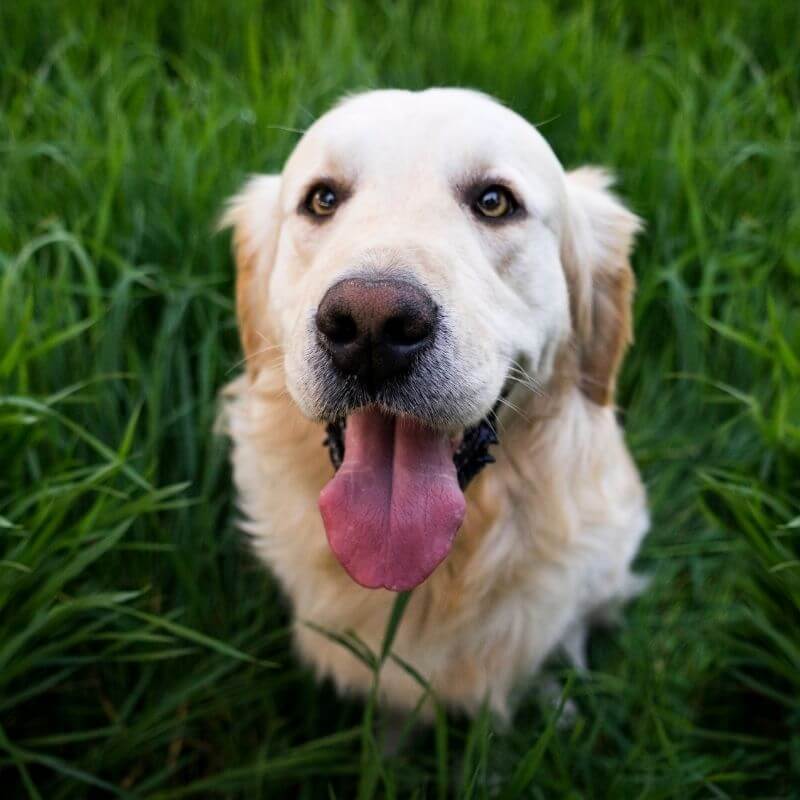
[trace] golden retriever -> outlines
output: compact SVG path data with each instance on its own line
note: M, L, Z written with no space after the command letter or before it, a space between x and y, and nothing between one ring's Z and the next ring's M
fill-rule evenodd
M510 692L559 647L582 666L588 623L636 593L642 584L629 567L649 523L645 492L614 415L614 388L621 360L631 337L633 277L628 258L640 221L611 193L608 173L592 167L566 172L536 128L494 100L473 91L437 88L421 92L375 91L348 98L315 122L298 143L280 175L254 176L230 202L222 224L234 227L237 311L247 370L227 388L226 418L245 529L292 603L296 647L304 660L346 692L366 692L373 676L351 653L307 624L354 633L378 652L397 590L413 589L393 650L427 679L441 702L470 714L485 702L500 715L508 714ZM381 673L380 699L397 710L413 709L423 691L407 672L390 659Z

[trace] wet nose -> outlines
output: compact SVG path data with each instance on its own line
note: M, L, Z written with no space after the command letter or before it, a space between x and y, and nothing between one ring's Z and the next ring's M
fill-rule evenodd
M329 288L319 305L316 315L316 325L320 342L330 355L335 366L345 375L354 375L371 388L377 388L392 378L399 377L409 369L415 357L434 340L437 318L437 307L430 295L417 285L407 280L350 278L340 281Z

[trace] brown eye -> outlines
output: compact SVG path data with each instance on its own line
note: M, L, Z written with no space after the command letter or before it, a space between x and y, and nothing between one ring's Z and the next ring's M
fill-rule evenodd
M481 215L488 218L497 219L508 216L516 210L517 205L513 196L509 190L504 187L497 185L492 185L483 190L476 201L474 205L475 210Z
M316 216L322 217L332 215L336 208L338 201L337 195L331 187L323 183L312 188L307 197L305 203L305 208L311 213Z

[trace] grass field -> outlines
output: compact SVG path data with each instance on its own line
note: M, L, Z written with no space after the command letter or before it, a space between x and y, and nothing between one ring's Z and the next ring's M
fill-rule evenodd
M0 7L0 795L6 798L142 797L321 798L415 797L650 798L800 797L800 76L800 5L759 1L563 3L443 2L180 3L18 2ZM285 606L269 576L257 566L237 531L225 442L212 434L218 388L235 374L240 356L235 328L229 242L211 231L220 205L250 171L278 169L302 129L343 92L379 86L423 87L436 84L468 85L493 93L538 124L565 164L604 163L618 172L622 193L648 223L637 251L636 344L625 366L620 396L629 442L649 487L655 521L638 566L655 577L650 591L628 610L625 627L592 639L590 678L580 678L555 664L581 714L571 727L557 728L555 712L526 695L511 729L440 715L433 729L417 733L397 755L384 755L363 706L316 685L291 654Z

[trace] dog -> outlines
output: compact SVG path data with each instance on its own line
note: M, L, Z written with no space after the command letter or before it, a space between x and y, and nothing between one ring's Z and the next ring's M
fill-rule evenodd
M380 700L391 709L408 712L419 703L423 689L402 662L413 667L444 706L472 715L485 704L501 718L510 715L512 694L558 649L583 668L588 626L639 592L643 584L630 566L649 524L646 494L614 413L616 375L631 337L632 272L628 258L641 221L610 191L610 174L596 167L565 171L538 129L492 98L470 90L437 88L419 92L379 90L348 97L315 122L300 139L280 175L254 176L228 204L221 225L233 228L237 315L246 369L225 391L226 416L244 531L291 601L295 645L301 658L345 693L368 693L374 677L369 667L321 630L353 633L378 653L397 593L413 589L379 682ZM493 432L473 454L463 449L476 430Z

